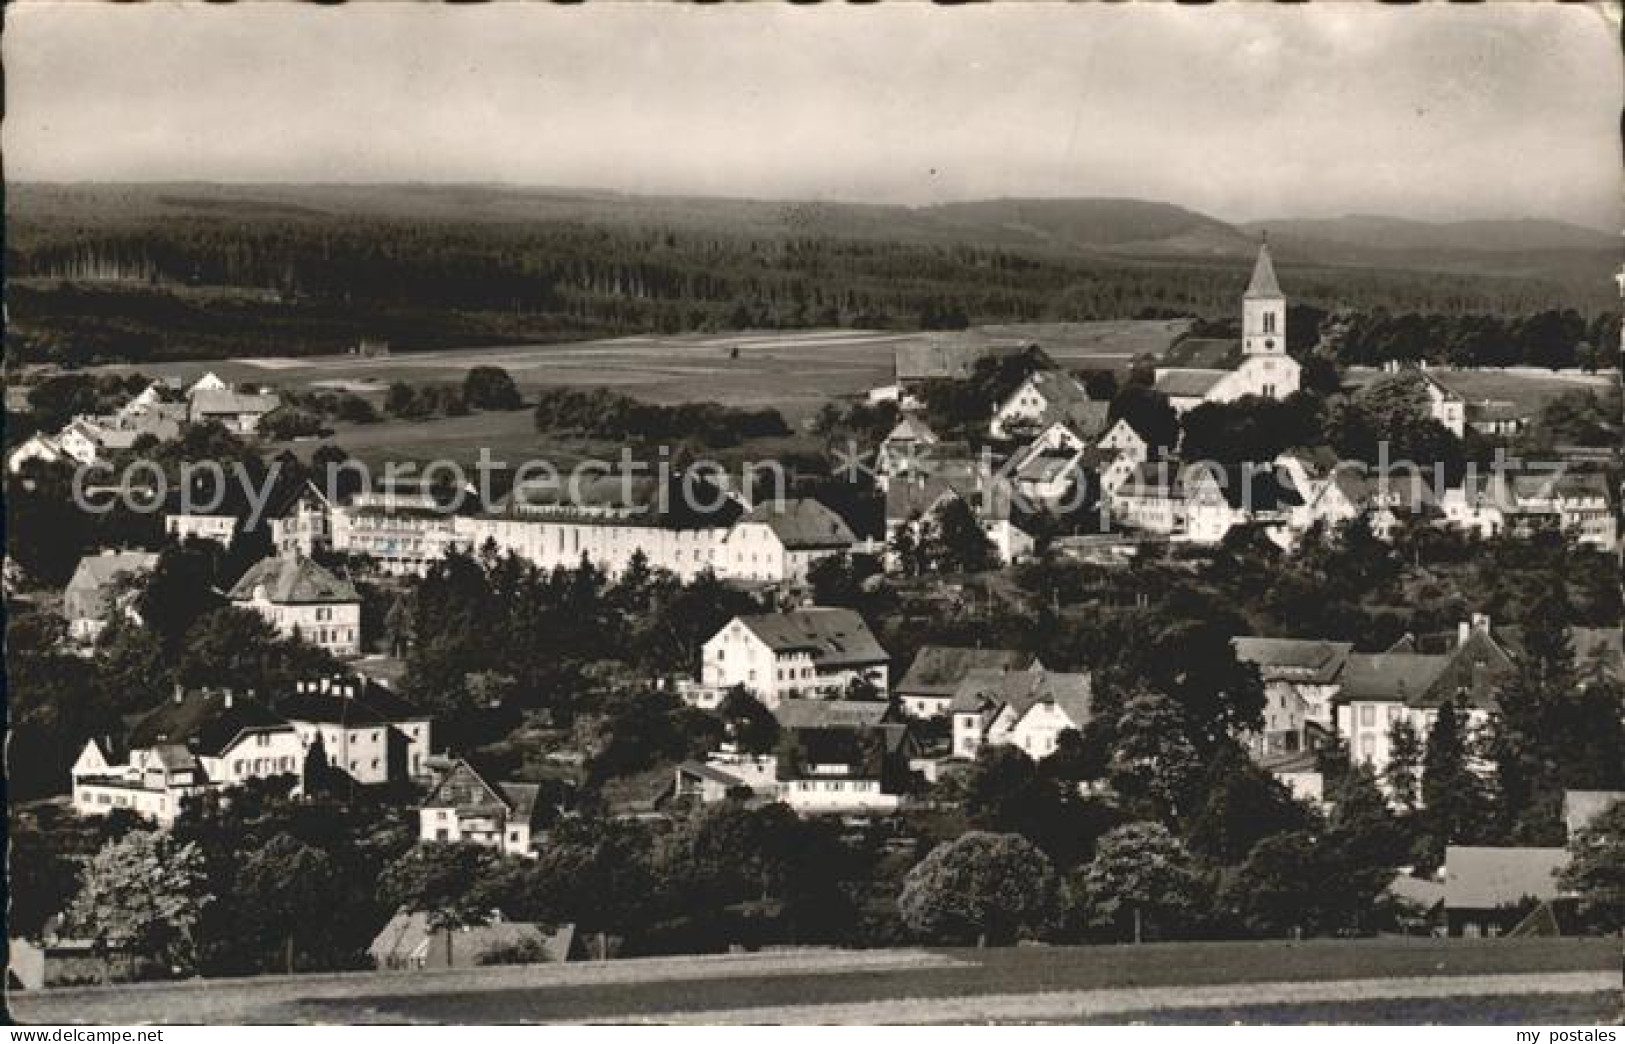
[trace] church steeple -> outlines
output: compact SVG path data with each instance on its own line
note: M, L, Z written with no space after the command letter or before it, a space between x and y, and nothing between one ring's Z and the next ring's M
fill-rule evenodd
M1285 354L1286 318L1286 304L1276 276L1266 237L1261 246L1243 301L1243 347L1245 356Z

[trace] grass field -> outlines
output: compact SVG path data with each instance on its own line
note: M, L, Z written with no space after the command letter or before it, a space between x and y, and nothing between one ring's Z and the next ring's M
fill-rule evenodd
M683 1019L730 1021L1080 1021L1092 1011L1111 1021L1159 1019L1163 1009L1169 1021L1420 1021L1513 1022L1610 1018L1608 990L1619 980L1617 939L1461 940L1387 939L1352 941L1213 943L1108 947L1022 948L987 951L814 951L717 958L675 958L563 966L297 977L66 990L12 995L13 1014L28 1022L169 1021L174 1020L448 1022L669 1021Z
M1555 373L1547 370L1518 368L1513 369L1455 370L1434 371L1448 385L1469 400L1495 399L1515 402L1530 416L1536 416L1548 401L1567 391L1578 389L1600 391L1619 379L1617 373L1584 374L1576 372ZM1347 379L1350 384L1364 385L1383 377L1382 371L1361 368L1348 371Z

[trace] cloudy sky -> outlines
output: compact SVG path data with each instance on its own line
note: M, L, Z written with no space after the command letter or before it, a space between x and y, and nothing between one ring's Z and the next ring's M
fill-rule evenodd
M5 27L7 176L19 180L470 181L609 188L640 192L919 203L996 196L1120 196L1173 201L1231 220L1367 212L1419 217L1552 216L1613 229L1621 225L1619 33L1604 8L1510 3L1465 8L1234 4L1201 10L1146 3L1107 6L1025 3L966 9L904 4L859 8L491 5L459 8L382 3L343 7L110 5L34 0L10 8Z

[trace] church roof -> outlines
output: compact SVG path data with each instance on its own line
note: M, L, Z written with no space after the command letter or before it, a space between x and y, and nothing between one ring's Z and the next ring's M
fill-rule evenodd
M1266 298L1279 298L1283 296L1274 269L1267 242L1260 245L1260 249L1250 281L1244 296L1249 299Z

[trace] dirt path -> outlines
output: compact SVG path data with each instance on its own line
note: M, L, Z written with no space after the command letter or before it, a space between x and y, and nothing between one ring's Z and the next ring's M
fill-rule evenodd
M1142 1013L1249 1006L1361 1001L1600 993L1619 988L1619 975L1611 972L1571 972L1559 973L1458 976L1263 983L1191 987L1125 988L867 1002L679 1012L637 1017L641 1023L821 1025L937 1024L1053 1022Z

